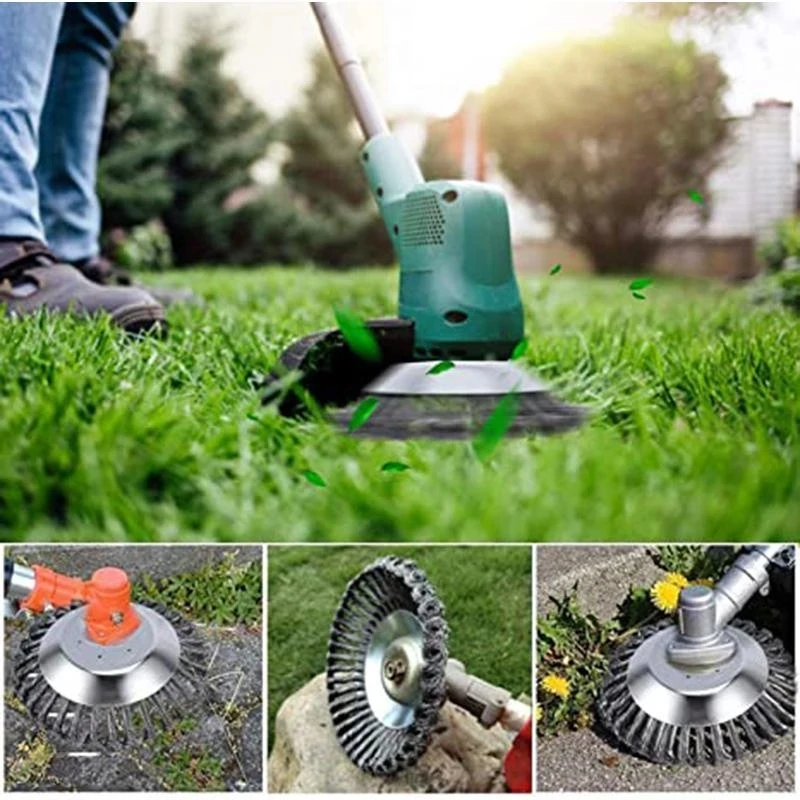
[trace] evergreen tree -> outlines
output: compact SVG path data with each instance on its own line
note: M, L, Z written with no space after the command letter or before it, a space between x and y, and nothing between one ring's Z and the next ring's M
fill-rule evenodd
M258 223L258 216L247 209L248 201L260 193L252 177L253 166L265 156L271 139L271 124L268 116L243 93L237 82L224 74L223 65L227 50L223 35L208 23L196 24L180 60L175 83L177 98L183 114L185 138L173 157L171 167L175 199L165 218L178 264L202 261L237 262L234 245L245 248L254 260L270 260L270 254L266 249L260 259L252 253L250 225Z
M129 228L160 217L172 203L173 195L169 172L169 162L181 141L179 109L169 82L158 70L155 60L143 42L126 36L116 51L103 127L98 167L98 191L102 205L104 229Z
M280 137L289 150L289 156L282 166L282 177L303 213L303 246L309 258L325 266L338 267L392 262L393 258L391 244L367 186L359 161L360 138L355 128L354 116L344 90L328 55L319 50L312 58L312 79L304 91L302 102L282 120Z

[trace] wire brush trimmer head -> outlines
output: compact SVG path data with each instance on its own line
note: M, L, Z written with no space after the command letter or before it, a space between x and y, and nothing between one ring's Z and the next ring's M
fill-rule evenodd
M759 546L739 556L715 587L691 586L681 590L677 625L667 622L640 630L614 652L597 704L599 719L612 736L634 753L656 763L698 765L734 760L767 745L794 726L795 674L793 659L781 642L768 631L756 628L755 624L732 619L756 592L768 588L770 564L792 549L779 546Z
M5 561L5 601L17 601L22 609L43 615L32 622L13 662L15 690L35 720L67 746L114 750L133 742L153 736L158 730L177 721L205 700L205 680L208 664L206 645L191 623L160 605L130 602L131 586L124 571L111 567L96 570L90 581L67 577L39 565L32 568Z
M448 657L447 642L448 632L443 606L424 572L412 561L391 556L378 559L350 582L342 597L331 627L327 661L327 692L334 732L345 753L361 770L374 775L391 775L413 766L428 747L442 707L446 699L475 716L486 728L498 724L517 734L504 762L506 785L513 791L530 791L531 706L513 699L509 692L468 674L461 663Z
M349 583L332 623L327 656L327 685L330 711L336 736L350 759L363 771L377 775L394 774L414 764L427 747L441 707L446 699L447 629L443 607L425 574L413 562L393 557L378 559Z

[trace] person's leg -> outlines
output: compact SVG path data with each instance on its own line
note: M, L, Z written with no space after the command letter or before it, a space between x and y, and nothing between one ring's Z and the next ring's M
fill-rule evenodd
M96 191L97 161L107 96L112 54L135 8L135 3L78 3L66 3L41 122L40 155L36 173L40 189L40 208L48 245L61 258L70 262L79 262L98 255L101 219L100 206Z
M79 3L67 3L60 29L41 125L40 156L36 172L39 185L40 211L48 245L59 258L77 268L94 283L110 286L129 286L132 282L130 276L100 254L101 210L96 191L97 162L108 90L112 54L135 9L136 3ZM161 303L188 302L196 298L187 290L147 288L148 293Z
M163 330L164 310L150 295L138 288L97 286L72 266L58 263L44 242L46 237L40 216L40 189L35 168L39 154L40 132L46 124L48 135L59 120L43 120L43 111L61 24L65 11L63 3L0 3L0 312L17 317L38 313L44 309L57 313L69 312L82 316L109 315L114 323L131 332Z
M34 172L38 151L38 131L65 3L0 3L0 239L45 239L40 218L38 190Z

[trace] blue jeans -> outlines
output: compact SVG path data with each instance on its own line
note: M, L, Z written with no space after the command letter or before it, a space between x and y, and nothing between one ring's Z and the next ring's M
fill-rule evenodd
M134 10L136 3L0 3L0 237L31 238L46 242L61 259L75 261L96 255L99 250L100 208L96 192L96 168L113 51Z

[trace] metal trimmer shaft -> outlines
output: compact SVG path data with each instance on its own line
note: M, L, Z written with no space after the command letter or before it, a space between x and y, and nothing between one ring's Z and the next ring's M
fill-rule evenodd
M754 595L769 585L769 565L784 549L784 545L761 545L740 555L713 588L702 586L685 587L680 593L678 615L678 634L667 650L671 661L688 666L709 666L728 660L736 651L736 642L726 631L727 627Z
M378 135L389 133L388 125L382 114L362 65L343 28L334 12L326 2L312 2L311 7L316 17L328 50L341 78L366 141Z

